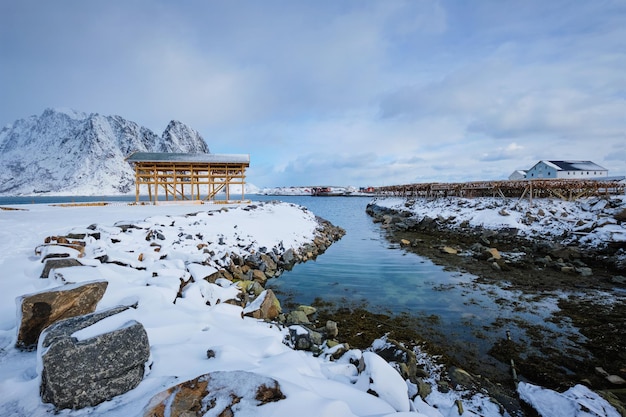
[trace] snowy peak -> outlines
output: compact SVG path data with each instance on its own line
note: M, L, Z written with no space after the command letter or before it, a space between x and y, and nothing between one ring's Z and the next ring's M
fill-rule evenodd
M0 130L0 195L27 195L35 193L49 193L79 195L121 194L130 192L134 183L134 172L124 158L134 152L164 152L209 153L208 146L198 132L178 121L171 121L161 137L149 129L116 115L106 116L95 113L89 114L69 109L54 109L48 108L40 115L18 120Z
M163 145L161 152L181 152L172 149L182 149L182 152L191 152L209 153L209 149L204 140L197 131L178 121L172 120L168 125L162 135ZM195 148L197 143L205 144L204 149L198 150Z
M42 117L52 117L65 116L71 119L78 120L84 119L88 117L86 113L78 111L68 108L48 108L43 111ZM36 117L35 115L31 117Z

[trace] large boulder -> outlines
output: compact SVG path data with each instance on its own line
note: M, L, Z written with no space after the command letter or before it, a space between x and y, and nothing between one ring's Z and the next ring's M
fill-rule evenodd
M43 329L60 320L87 314L94 312L98 303L103 296L108 285L107 281L93 281L88 283L67 285L50 290L18 297L17 299L19 319L20 323L16 346L21 349L31 350L37 347L38 340Z
M271 378L244 371L231 371L229 372L214 372L200 376L194 379L180 384L160 393L153 397L142 413L144 417L187 416L199 416L203 415L222 416L255 415L256 408L270 402L275 402L285 398L277 381Z
M130 320L121 325L115 320L104 321L104 319L127 310L127 305L105 311L59 321L45 330L42 334L38 349L39 361L42 365L40 393L43 401L54 404L57 409L78 409L99 404L136 387L143 379L146 364L150 357L149 343L146 331L140 323Z

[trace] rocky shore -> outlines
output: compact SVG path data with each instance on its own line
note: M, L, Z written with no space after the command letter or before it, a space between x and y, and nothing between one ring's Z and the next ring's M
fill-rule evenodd
M429 415L525 416L528 405L520 402L514 388L489 379L461 363L454 363L420 336L409 317L390 317L347 304L337 309L318 299L312 306L283 305L265 283L300 262L316 258L346 232L302 208L285 203L270 202L188 213L180 206L178 216L164 211L142 220L106 222L100 215L118 216L105 207L97 208L98 214L74 211L85 219L99 218L98 223L47 236L33 245L36 254L25 259L18 247L12 274L23 273L22 280L1 281L9 294L18 294L17 340L0 332L0 370L7 379L0 386L16 386L2 402L11 415L44 415L70 407L76 415L136 415L137 407L146 404L144 415L166 415L169 409L182 413L199 411L194 404L204 404L202 410L232 415L243 409L262 415L294 414L326 404L328 415L386 415L413 410ZM544 391L545 395L587 407L570 395ZM58 233L59 211L46 232ZM272 403L281 403L278 409L290 412L272 413ZM539 390L543 388L526 384L524 390ZM57 209L44 209L46 219ZM404 237L410 248L419 247Z
M560 390L582 383L612 398L624 414L626 398L626 277L625 260L626 206L624 198L594 199L576 202L548 201L534 201L532 206L518 200L496 199L384 200L374 200L367 208L367 212L385 231L388 239L406 250L429 258L448 269L468 272L477 276L474 281L498 285L514 294L518 292L519 309L523 309L524 299L530 296L536 301L557 295L558 310L551 319L555 324L568 323L579 329L581 336L567 349L556 349L551 342L554 335L530 323L516 323L527 328L532 348L541 354L529 354L528 345L504 338L490 349L490 355L505 364L513 360L522 377L545 386ZM480 374L480 369L462 363L473 373Z

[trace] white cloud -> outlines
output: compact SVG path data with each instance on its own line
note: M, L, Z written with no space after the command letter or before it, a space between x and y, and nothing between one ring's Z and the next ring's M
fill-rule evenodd
M494 161L498 161L517 158L516 157L520 154L524 147L517 144L518 143L513 142L505 147L500 147L495 149L491 152L483 153L479 161L487 162Z
M118 114L160 132L171 119L182 120L203 134L213 152L251 154L250 182L263 186L314 183L372 185L401 182L504 178L514 169L527 168L540 159L591 159L613 170L626 170L622 156L626 127L626 80L623 75L626 62L623 40L626 36L626 6L622 1L582 2L523 0L501 3L478 1L469 4L443 0L365 2L346 0L335 2L156 2L139 0L121 5L115 2L62 4L24 2L0 5L0 54L12 65L0 67L0 126L52 106L72 107L87 112Z

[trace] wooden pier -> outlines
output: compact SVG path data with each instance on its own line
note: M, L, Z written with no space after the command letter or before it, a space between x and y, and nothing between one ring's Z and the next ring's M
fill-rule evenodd
M411 198L416 197L433 198L454 196L459 197L487 197L530 198L557 198L570 201L585 197L598 196L624 195L626 184L624 180L606 180L602 179L594 180L590 179L584 180L554 179L532 180L479 181L458 183L421 183L375 187L374 194L382 196L397 196Z

